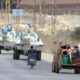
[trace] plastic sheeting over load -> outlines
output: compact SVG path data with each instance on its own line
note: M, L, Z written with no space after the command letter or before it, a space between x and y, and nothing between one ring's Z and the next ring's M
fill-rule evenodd
M8 33L7 29L2 28L2 33L3 35L7 35Z

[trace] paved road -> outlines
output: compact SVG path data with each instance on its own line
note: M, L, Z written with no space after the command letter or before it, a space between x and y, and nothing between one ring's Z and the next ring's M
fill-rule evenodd
M51 63L50 55L46 61L46 59L47 57L44 57L46 55L43 55L44 59L43 57L42 61L38 62L37 63L37 67L36 67L33 69L31 69L31 68L27 66L26 57L25 56L21 56L20 60L13 60L12 58L12 54L5 53L7 54L0 54L0 80L79 80L80 78L80 74L75 74L74 75L73 70L60 70L62 71L58 74L54 73L51 72L51 65L50 61Z

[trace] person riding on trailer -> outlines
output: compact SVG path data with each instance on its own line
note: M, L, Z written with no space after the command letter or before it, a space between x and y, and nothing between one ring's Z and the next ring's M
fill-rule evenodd
M75 56L76 58L80 58L80 51L78 47L79 46L74 46L75 52L76 53Z

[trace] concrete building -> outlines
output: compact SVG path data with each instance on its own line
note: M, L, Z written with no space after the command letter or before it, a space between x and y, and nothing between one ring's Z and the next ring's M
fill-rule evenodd
M8 6L12 9L16 9L17 5L20 1L21 0L0 0L0 9L4 9L5 10Z
M35 11L40 12L40 11L44 13L48 12L46 13L53 13L51 12L58 14L80 14L80 0L22 0L19 5L19 7L25 9L27 11Z

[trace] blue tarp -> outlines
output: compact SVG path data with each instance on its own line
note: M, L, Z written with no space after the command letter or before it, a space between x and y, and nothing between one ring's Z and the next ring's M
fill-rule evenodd
M13 30L12 29L12 24L8 24L7 29L9 31Z
M3 35L7 35L8 33L7 29L3 29L2 27L2 33Z
M24 40L25 36L23 32L20 32L19 35L19 37L21 41Z

